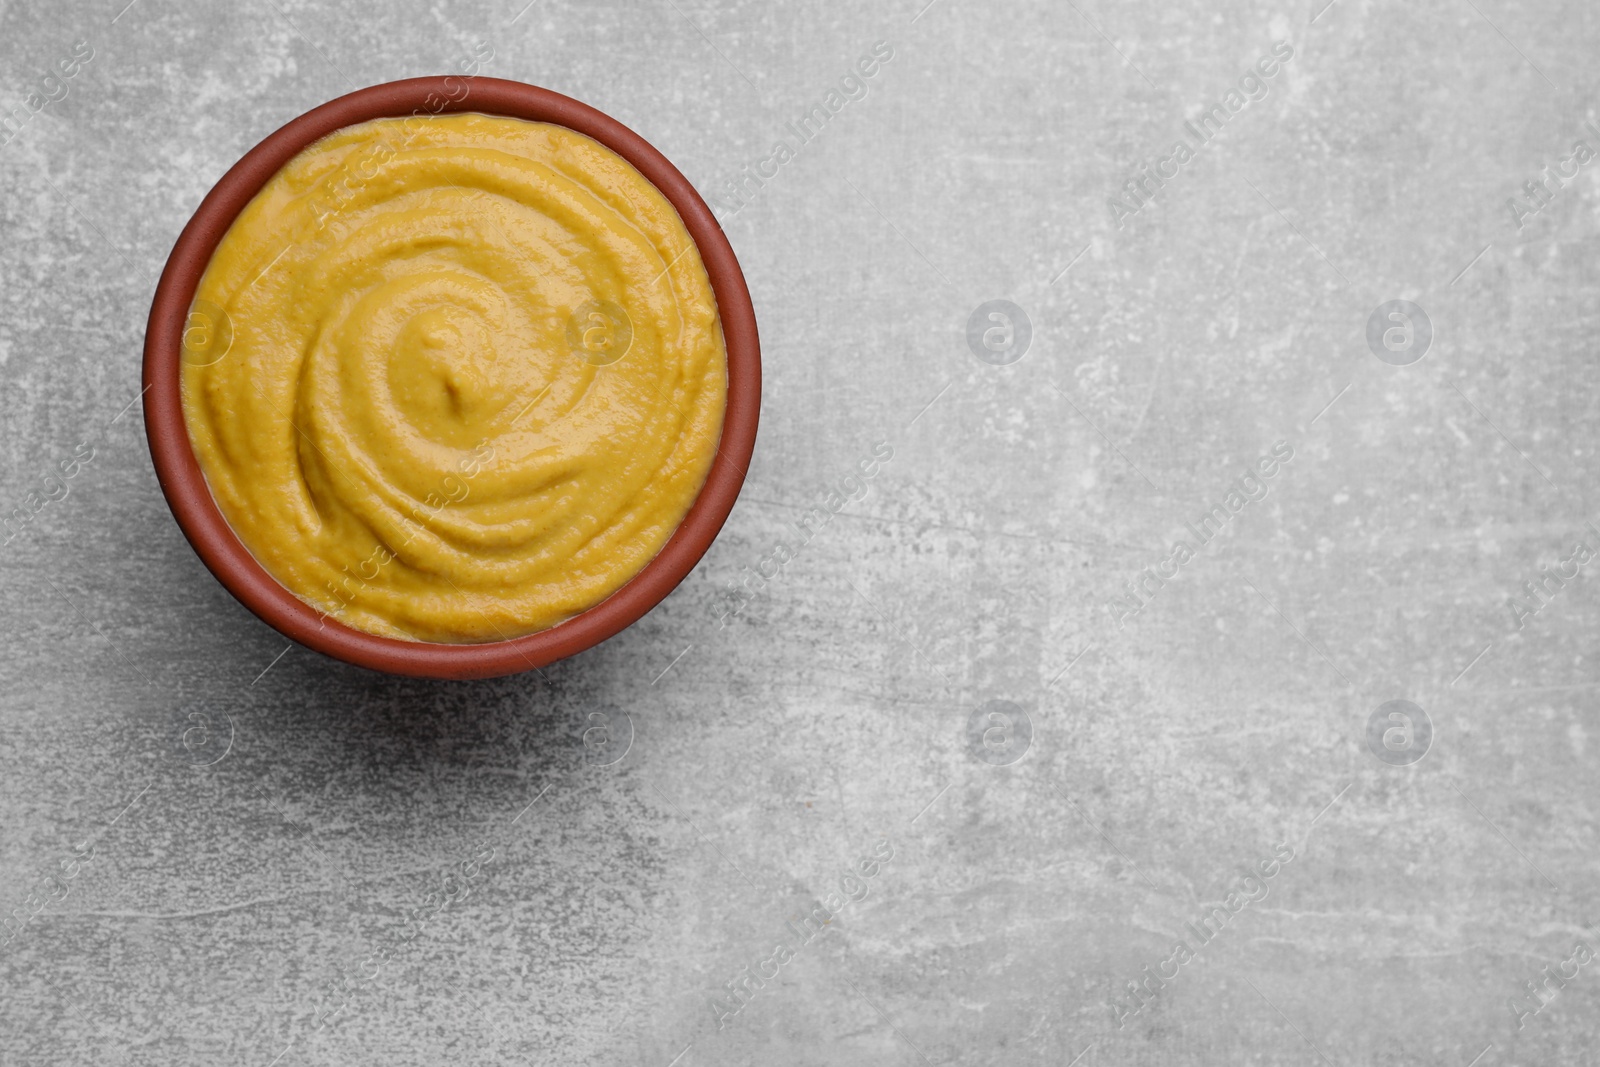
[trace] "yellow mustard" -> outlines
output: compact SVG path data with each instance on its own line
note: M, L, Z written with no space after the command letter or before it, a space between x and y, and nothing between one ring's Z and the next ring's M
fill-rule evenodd
M322 613L365 632L432 642L484 642L535 633L599 603L643 569L682 522L706 477L720 438L726 395L726 353L714 296L698 250L669 200L626 161L592 139L563 127L473 113L379 120L341 130L295 156L256 196L222 239L199 285L184 340L183 409L196 456L221 512L250 552L286 588Z

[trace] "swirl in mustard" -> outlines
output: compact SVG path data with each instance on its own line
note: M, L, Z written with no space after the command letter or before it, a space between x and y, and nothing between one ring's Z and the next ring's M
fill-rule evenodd
M365 632L429 642L492 642L542 630L600 603L656 556L692 506L717 452L726 398L726 352L715 299L700 253L668 199L622 157L582 134L554 125L472 113L378 120L339 131L296 155L251 201L220 242L198 288L184 340L183 409L194 452L222 514L251 553L287 589L320 612Z

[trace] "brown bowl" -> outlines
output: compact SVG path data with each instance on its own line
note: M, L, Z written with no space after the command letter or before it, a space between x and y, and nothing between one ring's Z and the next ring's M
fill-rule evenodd
M479 77L426 77L375 85L323 104L272 133L229 170L205 198L180 235L157 286L148 323L143 362L143 405L153 462L160 484L179 526L211 572L247 608L293 641L347 662L396 674L453 679L493 677L539 667L589 648L637 621L677 586L708 549L735 504L754 448L760 401L759 339L751 298L736 257L709 207L672 163L636 133L596 109L555 92L522 83ZM291 157L335 130L377 118L468 111L560 124L593 138L630 162L671 201L699 249L717 299L727 352L727 403L719 447L705 483L681 525L653 560L608 599L552 628L511 640L474 644L416 643L365 633L328 618L294 596L265 571L236 536L216 506L194 455L180 402L181 341L196 288L218 244L238 214Z

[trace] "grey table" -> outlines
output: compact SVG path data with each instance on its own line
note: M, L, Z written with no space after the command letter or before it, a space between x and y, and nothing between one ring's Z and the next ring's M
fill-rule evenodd
M1594 567L1600 194L1594 75L1600 11L1588 0L1319 0L1290 4L925 0L889 5L504 2L184 5L173 0L9 2L0 16L0 383L4 384L0 828L0 1064L1237 1064L1544 1064L1592 1062L1597 1033ZM383 678L290 645L233 601L196 560L158 494L136 403L143 324L164 255L209 185L260 137L313 105L368 83L453 70L477 54L483 74L539 83L597 105L656 143L716 204L755 294L767 371L761 438L740 505L701 567L658 609L615 640L537 674L470 685Z

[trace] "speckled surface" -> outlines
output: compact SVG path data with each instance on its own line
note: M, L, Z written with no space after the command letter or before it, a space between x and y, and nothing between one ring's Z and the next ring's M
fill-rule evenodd
M846 10L819 3L356 3L11 2L0 2L0 107L29 120L0 147L0 508L8 518L0 560L0 903L20 928L0 948L0 1064L1217 1064L1546 1064L1591 1062L1600 1039L1596 839L1594 507L1600 196L1594 68L1600 10L1581 0L1296 4L933 1ZM761 437L741 504L699 570L649 617L603 646L531 676L462 685L383 678L289 646L218 587L179 534L155 485L136 404L143 323L163 257L208 186L259 138L308 108L360 85L453 69L487 43L485 74L536 82L593 103L643 133L719 205L757 303L768 374ZM837 112L804 144L789 126L838 87ZM857 88L843 80L880 40L893 55ZM794 524L833 493L848 499L808 536ZM769 176L739 204L725 190L750 166ZM1214 103L1226 125L1204 141L1189 129ZM868 482L851 478L875 449L893 451ZM1293 54L1251 77L1279 41Z

